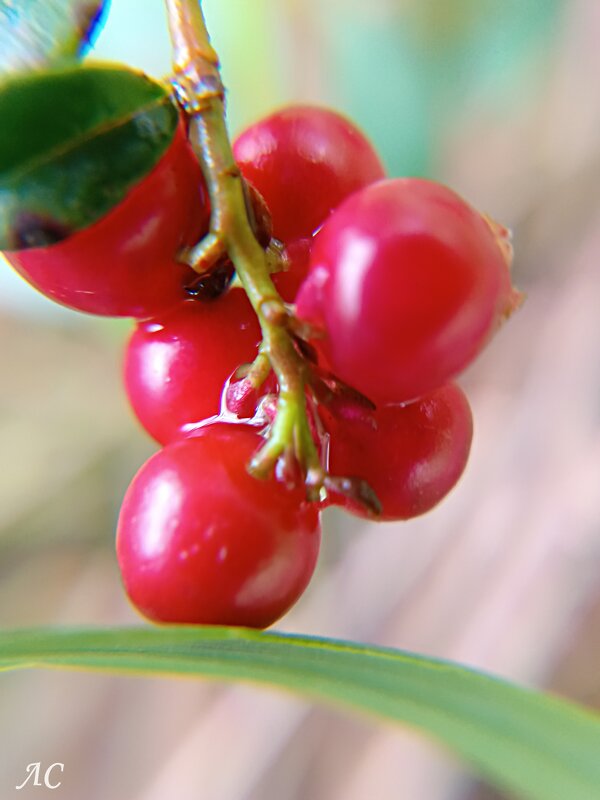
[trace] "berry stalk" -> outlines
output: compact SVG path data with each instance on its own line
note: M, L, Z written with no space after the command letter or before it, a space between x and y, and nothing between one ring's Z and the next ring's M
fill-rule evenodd
M224 254L229 256L259 320L263 338L261 351L269 360L280 386L276 417L267 440L251 462L250 469L257 477L265 477L280 463L284 464L292 455L303 469L309 496L316 499L325 481L325 475L308 423L305 389L308 381L308 366L296 348L290 326L290 313L271 280L268 256L255 238L249 218L242 176L234 158L225 120L224 88L221 80L218 55L212 46L199 0L165 0L173 49L174 85L177 98L190 119L189 138L203 171L211 202L210 230L206 237L186 255L188 263L200 273L207 272Z

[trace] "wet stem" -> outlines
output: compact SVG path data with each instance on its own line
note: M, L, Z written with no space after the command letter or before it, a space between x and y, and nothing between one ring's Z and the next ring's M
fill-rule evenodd
M200 0L165 0L173 49L174 87L178 101L188 116L190 141L202 167L211 202L210 233L187 254L190 265L200 273L208 271L225 253L229 256L259 320L263 339L260 354L267 357L279 383L277 412L266 442L254 457L248 468L257 477L267 477L277 466L293 457L303 470L309 499L318 499L326 477L308 422L306 396L309 366L296 348L290 326L291 315L271 280L267 255L255 238L249 219L242 177L234 158L225 120L224 88L221 81L218 56L210 42Z

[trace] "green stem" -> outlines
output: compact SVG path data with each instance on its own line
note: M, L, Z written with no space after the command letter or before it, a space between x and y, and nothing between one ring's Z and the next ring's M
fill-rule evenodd
M305 472L310 496L316 497L324 482L325 476L308 423L305 390L308 367L296 348L288 326L289 314L270 277L268 256L256 240L248 218L241 173L235 161L225 122L224 92L220 76L218 57L211 44L199 0L166 0L172 42L175 77L174 84L179 101L190 117L190 141L202 166L211 202L211 222L209 235L191 252L191 265L202 272L226 252L231 259L241 282L258 317L263 337L262 351L266 354L277 377L280 389L276 417L268 439L249 467L259 477L264 477L272 471L279 458L292 452Z

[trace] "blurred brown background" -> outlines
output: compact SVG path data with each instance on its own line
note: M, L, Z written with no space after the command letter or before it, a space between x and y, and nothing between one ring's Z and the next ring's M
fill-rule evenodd
M277 628L389 645L457 660L600 708L600 135L600 49L600 5L584 0L327 0L205 0L206 11L229 80L232 127L236 128L286 100L324 101L355 116L380 147L392 174L426 174L448 183L515 231L515 276L528 301L462 380L474 408L476 431L471 461L459 486L438 509L410 523L370 526L337 513L327 514L321 562L308 593ZM65 762L63 784L55 795L66 800L398 800L486 800L501 796L474 780L448 755L413 733L310 704L264 688L41 671L4 674L0 681L0 797L36 797L33 787L14 792L30 762ZM133 421L120 386L120 353L130 323L98 320L55 308L3 269L0 281L0 625L138 624L122 592L112 548L118 506L132 474L155 448ZM97 56L124 59L161 75L169 60L160 1L114 0L111 18L98 43Z

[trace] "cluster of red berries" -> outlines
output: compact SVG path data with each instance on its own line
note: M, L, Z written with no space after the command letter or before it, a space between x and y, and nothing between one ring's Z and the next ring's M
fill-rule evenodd
M138 321L125 352L125 386L134 411L145 429L164 447L139 470L124 499L118 526L117 553L125 588L134 605L149 618L163 622L268 626L289 609L307 586L316 564L320 541L320 512L325 504L338 504L359 515L368 513L355 494L331 491L319 503L307 500L302 481L258 480L247 472L248 463L264 441L276 410L277 381L270 374L259 389L250 392L241 368L255 359L262 334L244 290L228 286L233 269L227 260L203 277L176 260L182 249L199 241L208 229L210 204L182 122L160 163L116 207L96 223L65 238L25 241L7 257L32 284L57 301L87 312L135 317ZM248 187L248 204L257 238L265 248L276 240L283 270L272 275L276 288L309 333L310 342L299 343L316 378L306 391L316 444L330 474L363 479L377 495L383 520L408 519L431 509L456 484L466 464L473 432L469 402L452 380L475 357L519 300L510 280L510 245L507 233L444 186L420 179L388 179L373 147L350 122L329 110L294 106L251 126L234 143L235 156Z

